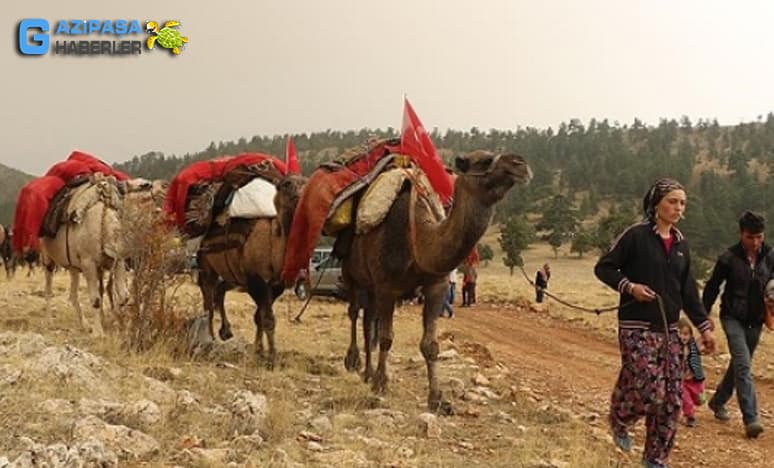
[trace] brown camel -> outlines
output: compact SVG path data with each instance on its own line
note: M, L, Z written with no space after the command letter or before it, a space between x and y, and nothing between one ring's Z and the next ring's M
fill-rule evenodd
M5 228L1 223L0 226L0 261L3 261L4 265L7 263L4 253L5 248L6 244L9 244L9 233L10 231ZM8 270L6 265L6 270L8 274ZM7 277L10 278L10 273Z
M110 272L116 283L116 302L121 305L128 299L126 285L125 254L119 235L120 225L119 212L122 208L123 201L116 182L113 178L98 173L91 176L91 181L76 188L67 206L67 222L59 227L55 238L41 237L41 256L46 266L46 299L50 300L53 271L55 266L60 266L70 272L70 300L78 313L81 325L85 329L96 334L101 334L106 324L103 308L103 295L102 280L105 272ZM78 300L79 273L85 276L89 293L90 303L94 311L98 311L100 319L100 326L89 327Z
M360 359L356 341L357 291L362 288L367 294L364 322L366 368L363 379L367 382L371 379L374 392L386 392L388 382L387 359L393 340L393 314L397 299L413 294L420 287L425 297L423 309L423 332L420 349L426 362L429 384L428 405L430 410L451 414L451 403L443 401L436 374L436 362L439 350L436 334L436 322L447 294L449 273L468 256L489 225L494 212L494 207L516 183L527 183L533 174L523 157L513 154L496 155L482 150L455 159L459 175L456 179L453 208L446 219L438 221L411 182L406 182L383 223L368 233L355 235L348 253L343 260L343 278L350 293L351 342L345 361L348 370L356 370ZM378 366L374 374L371 362L371 336L377 337L380 346ZM372 335L370 328L378 320L378 332Z
M12 250L11 243L12 231L0 224L0 260L2 260L6 273L7 279L11 279L15 270L16 264L16 260Z
M254 321L256 325L255 348L257 354L263 358L263 335L266 335L268 349L267 366L272 368L276 359L276 351L274 337L275 321L272 305L285 288L280 278L283 266L287 239L294 211L306 178L295 175L287 175L279 181L274 201L278 216L273 218L243 219L231 219L225 227L216 226L207 233L202 241L198 255L199 267L199 285L202 292L204 307L208 314L210 334L214 339L213 321L214 309L218 309L221 319L220 338L225 341L233 336L224 308L225 292L238 286L245 288L255 303Z

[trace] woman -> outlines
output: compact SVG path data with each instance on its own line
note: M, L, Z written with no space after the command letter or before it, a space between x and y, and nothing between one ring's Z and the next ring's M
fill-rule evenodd
M619 323L619 342L622 364L617 383L611 398L610 422L614 441L623 451L630 451L632 442L627 430L642 416L646 417L647 435L642 464L647 467L665 467L672 448L681 410L682 350L677 328L680 310L684 310L693 324L697 327L708 350L713 351L715 345L713 327L699 298L695 280L691 274L689 249L683 235L675 226L683 216L687 196L682 185L674 179L665 178L658 181L649 189L643 200L644 221L627 228L614 243L610 251L600 259L595 267L595 274L603 282L621 293L618 315Z

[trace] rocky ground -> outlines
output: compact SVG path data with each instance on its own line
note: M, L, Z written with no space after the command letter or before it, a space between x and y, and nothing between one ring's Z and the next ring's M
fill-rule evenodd
M484 341L461 339L455 331L442 336L441 386L456 408L455 416L443 417L426 412L426 370L418 349L420 318L416 306L401 308L396 317L396 338L390 363L390 392L384 396L374 396L358 375L345 372L342 359L348 343L348 324L343 303L324 300L315 301L299 326L287 319L301 304L289 297L277 304L279 365L269 372L257 363L248 340L254 333L247 295L230 294L227 301L236 337L227 343L220 343L194 360L173 358L165 345L142 354L127 352L116 334L97 339L82 332L66 297L67 276L57 275L51 313L46 312L41 292L43 275L0 283L0 442L0 467L55 466L453 466L464 465L554 467L619 465L620 458L607 443L605 434L586 423L584 415L540 397L540 391L523 378L519 362L503 359ZM198 294L192 286L185 292L193 310L198 302ZM446 321L442 328L454 328L458 322Z

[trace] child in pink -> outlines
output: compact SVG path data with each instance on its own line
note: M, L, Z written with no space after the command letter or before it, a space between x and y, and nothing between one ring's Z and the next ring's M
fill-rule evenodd
M704 389L704 382L705 378L702 367L700 353L693 335L693 331L690 323L682 317L678 323L680 340L683 348L683 367L684 371L682 385L682 411L685 418L685 422L688 427L696 427L695 411L695 407L704 403L705 398Z

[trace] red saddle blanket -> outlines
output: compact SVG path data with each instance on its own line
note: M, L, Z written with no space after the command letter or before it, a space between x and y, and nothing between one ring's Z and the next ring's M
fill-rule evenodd
M370 143L365 151L347 153L332 163L323 165L313 172L304 188L295 211L288 239L283 269L282 278L286 285L291 285L302 270L308 268L309 260L329 216L335 207L333 202L342 201L342 195L353 194L361 188L365 188L379 172L379 167L389 155L398 153L400 140L383 140Z
M214 181L222 179L225 175L241 166L249 166L263 163L265 161L269 160L276 170L283 175L287 174L286 164L270 155L258 153L245 153L237 156L224 156L211 160L194 162L180 171L171 182L168 188L164 205L164 212L174 225L180 228L184 227L186 223L185 212L187 199L190 187L198 183Z
M50 201L54 196L66 183L58 176L45 176L34 179L23 186L19 193L15 209L12 246L15 252L21 254L28 250L37 251L39 247L39 231L49 207Z
M129 175L114 169L93 155L76 150L69 155L67 160L54 164L47 172L45 176L32 180L21 189L18 195L14 218L14 224L13 249L20 254L27 250L38 250L40 230L52 199L65 185L78 176L87 176L97 172L112 176L119 180L129 180Z
M73 161L81 163L81 167L84 167L88 169L89 173L102 173L106 175L112 175L117 181L129 180L130 178L127 174L111 167L111 166L92 155L75 149L69 156L66 162L71 162ZM62 177L66 183L74 176L66 177ZM48 171L50 172L54 169L53 167ZM74 168L78 166L70 165ZM50 176L54 174L46 174Z

